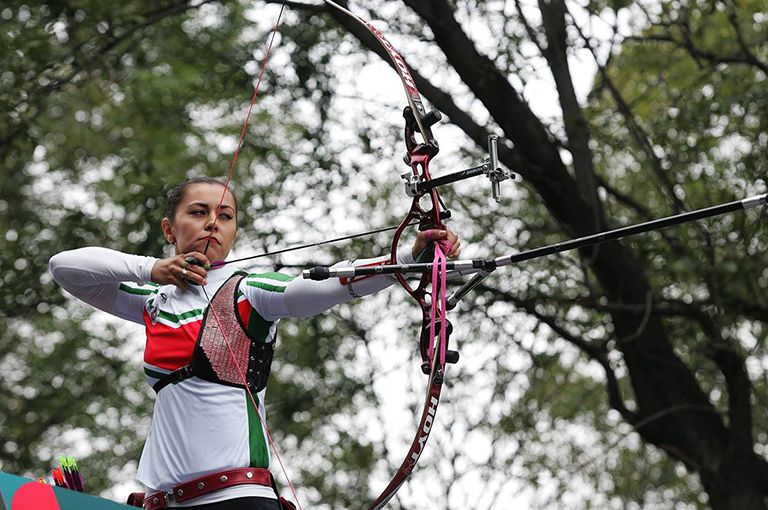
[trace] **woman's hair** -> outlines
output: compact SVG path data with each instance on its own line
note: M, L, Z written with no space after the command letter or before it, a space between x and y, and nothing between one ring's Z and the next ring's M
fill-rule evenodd
M166 198L166 217L173 222L175 218L176 210L183 197L186 190L189 186L200 183L207 184L215 184L226 188L233 196L235 203L235 207L237 210L237 199L231 188L222 180L215 178L204 176L199 176L186 179L168 191Z

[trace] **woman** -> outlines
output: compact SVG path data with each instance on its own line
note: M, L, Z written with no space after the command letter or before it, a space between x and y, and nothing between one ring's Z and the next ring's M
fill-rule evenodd
M49 262L55 281L73 295L99 309L146 327L144 367L147 380L157 393L151 428L140 460L137 479L148 488L143 507L151 509L173 506L211 510L239 509L278 510L280 506L268 468L269 456L266 431L263 426L265 387L276 336L276 322L283 317L308 317L356 297L372 294L391 285L394 279L383 275L342 284L336 279L319 282L273 273L247 275L219 262L227 258L237 234L237 203L233 192L218 180L202 177L186 180L169 192L162 230L167 241L175 247L175 255L164 259L131 255L93 246L56 254ZM460 253L458 237L450 231L431 231L432 239L450 241L453 246L448 256L455 259ZM399 263L410 263L429 243L428 235L419 233L411 252L400 257ZM385 263L388 257L353 262L357 265ZM250 393L260 409L254 408Z

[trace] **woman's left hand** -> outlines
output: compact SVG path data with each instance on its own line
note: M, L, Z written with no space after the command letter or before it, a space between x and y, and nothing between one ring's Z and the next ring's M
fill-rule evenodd
M455 259L459 257L461 252L461 242L458 236L452 231L446 228L447 229L436 229L419 232L413 246L412 253L415 259L426 248L430 241L446 240L451 243L451 248L450 252L446 254L448 258Z

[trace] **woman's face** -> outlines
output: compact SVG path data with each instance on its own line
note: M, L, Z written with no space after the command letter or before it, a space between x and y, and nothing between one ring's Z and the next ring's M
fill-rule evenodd
M225 188L221 185L212 183L195 183L186 187L181 200L176 208L174 221L164 217L162 224L163 231L167 240L175 244L176 253L180 254L195 251L205 253L210 261L224 260L231 249L235 239L237 229L235 199L228 189L220 208L216 211Z

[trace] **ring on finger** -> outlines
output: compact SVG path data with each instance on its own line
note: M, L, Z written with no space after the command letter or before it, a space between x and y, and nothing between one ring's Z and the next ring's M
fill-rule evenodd
M185 277L188 272L188 270L187 269L183 267L181 271L181 275Z
M189 269L190 263L186 260L184 260L181 266L182 268L182 269L186 270L188 267Z

